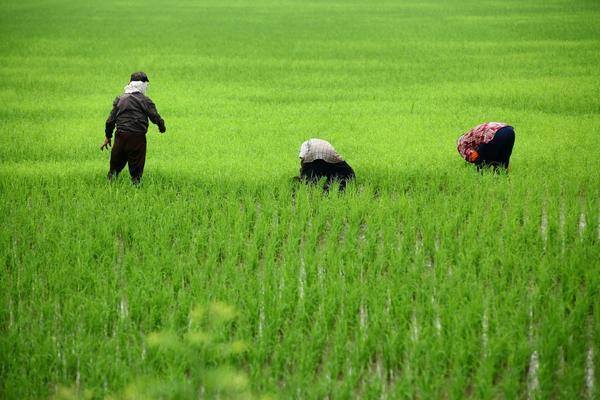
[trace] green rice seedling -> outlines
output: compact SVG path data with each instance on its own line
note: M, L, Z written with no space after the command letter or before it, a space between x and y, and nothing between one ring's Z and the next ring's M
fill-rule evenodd
M28 3L6 0L0 4L0 161L0 305L0 398L14 399L54 397L111 398L133 396L148 388L164 398L216 394L223 382L239 382L237 394L271 393L280 398L596 398L598 394L599 271L600 154L596 141L599 131L598 4L592 1L467 1L389 2L204 1L75 3L63 1ZM115 182L105 182L109 154L97 151L112 99L121 92L131 71L146 70L152 82L149 93L168 124L164 136L149 129L147 164L141 186L132 188L126 170ZM457 137L480 122L495 120L511 123L517 135L509 173L478 172L455 152ZM355 170L358 178L342 194L292 182L299 169L298 147L311 136L329 140ZM220 300L240 311L232 321L201 329L190 325L190 310ZM247 344L243 353L229 354L236 339ZM210 331L212 342L202 344L202 333Z
M174 332L164 331L150 333L146 338L150 353L146 362L153 364L153 369L163 375L142 377L129 385L119 397L126 398L194 398L201 396L227 398L254 398L248 387L248 379L246 374L229 365L228 359L238 356L246 350L246 344L239 340L229 340L226 331L230 329L231 322L236 318L237 311L233 307L223 303L215 302L206 307L195 307L190 311L188 330L181 337Z

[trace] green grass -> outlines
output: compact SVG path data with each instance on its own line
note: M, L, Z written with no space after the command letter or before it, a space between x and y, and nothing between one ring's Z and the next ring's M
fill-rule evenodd
M131 383L146 378L168 383L190 381L188 359L149 348L146 337L157 330L186 337L192 308L220 301L233 305L240 313L233 323L218 326L213 334L225 341L243 340L247 351L233 357L197 360L202 371L228 364L247 374L252 392L283 398L596 398L600 381L600 149L600 4L595 1L401 1L345 2L255 1L3 1L0 5L0 258L0 398L49 398L66 386L97 398L124 396ZM149 93L168 125L164 136L153 125L148 135L149 150L142 187L131 187L126 174L113 184L105 182L109 155L98 150L111 103L135 70L144 70L150 77ZM517 137L509 175L478 174L462 161L455 149L458 136L480 122L500 120L514 125ZM293 185L290 178L298 172L298 146L310 136L329 140L357 172L357 181L342 195Z

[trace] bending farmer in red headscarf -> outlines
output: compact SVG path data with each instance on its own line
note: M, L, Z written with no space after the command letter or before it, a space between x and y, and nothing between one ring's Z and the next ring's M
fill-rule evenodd
M105 134L106 139L99 149L103 150L111 145L112 134L115 127L117 128L115 142L111 152L110 167L108 174L109 179L115 178L128 163L132 181L135 185L140 182L145 164L146 148L146 135L148 128L148 119L158 126L160 132L164 133L166 129L164 121L160 116L152 100L144 94L150 81L144 72L136 72L131 75L130 83L125 88L123 94L114 100L112 110L106 122Z
M496 122L488 122L477 126L461 136L458 140L457 150L466 161L476 164L478 169L487 166L492 166L495 170L499 167L508 168L510 158L514 144L515 138L515 133L513 127L504 123Z

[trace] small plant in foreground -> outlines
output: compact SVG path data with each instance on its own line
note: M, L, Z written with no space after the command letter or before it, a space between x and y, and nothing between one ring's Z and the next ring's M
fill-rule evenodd
M190 312L188 330L182 335L167 331L152 332L146 338L146 343L150 350L150 360L154 361L156 373L152 376L145 376L131 383L117 398L132 399L196 399L200 398L249 399L257 398L250 392L248 375L234 366L231 361L246 350L246 344L239 340L230 341L227 334L237 316L237 312L234 307L220 302L215 302L206 307L197 306Z

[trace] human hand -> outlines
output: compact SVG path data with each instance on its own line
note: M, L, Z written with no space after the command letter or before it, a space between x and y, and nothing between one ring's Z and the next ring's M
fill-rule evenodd
M103 143L100 147L100 149L102 152L105 148L108 149L108 147L111 147L111 139L106 137Z
M470 154L469 157L469 161L473 163L474 162L479 158L479 155L477 151L473 150Z

